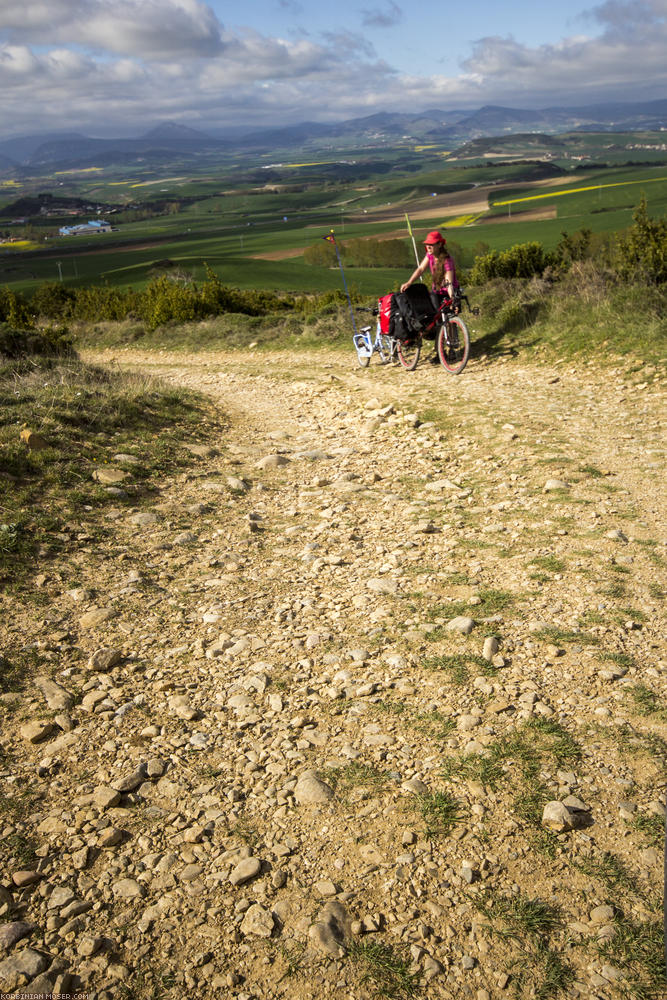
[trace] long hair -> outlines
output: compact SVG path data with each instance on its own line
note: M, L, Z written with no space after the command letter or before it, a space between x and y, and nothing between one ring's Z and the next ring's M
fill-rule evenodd
M444 284L448 261L450 260L450 255L445 242L442 242L435 245L432 249L432 253L434 258L433 271L433 282L435 287L439 287Z

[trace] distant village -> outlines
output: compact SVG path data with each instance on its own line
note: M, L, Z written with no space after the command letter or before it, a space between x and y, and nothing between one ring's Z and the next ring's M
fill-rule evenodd
M49 203L41 205L37 214L43 218L61 218L67 216L81 217L84 212L104 211L106 215L111 215L119 210L116 206L87 205L80 204L75 206L59 203L51 198ZM113 226L106 217L90 217L84 222L77 222L73 220L71 224L59 226L57 235L64 237L99 235L117 231L117 227ZM10 228L31 227L31 217L27 215L22 217L17 217L3 221L0 231L0 245L7 245L23 243L28 239L34 240L37 235L34 231L11 233ZM56 235L53 230L51 236Z

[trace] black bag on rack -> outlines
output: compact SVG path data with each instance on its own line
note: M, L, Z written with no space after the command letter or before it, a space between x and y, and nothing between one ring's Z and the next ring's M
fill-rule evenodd
M404 336L400 336L395 332L397 339L413 336L423 331L433 319L436 310L429 291L424 284L415 284L409 286L404 293L395 293L395 306L397 315L400 319L400 323ZM396 329L399 325L395 318L394 324Z

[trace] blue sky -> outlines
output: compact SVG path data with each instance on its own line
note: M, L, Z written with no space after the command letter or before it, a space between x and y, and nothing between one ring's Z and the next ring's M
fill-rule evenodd
M22 0L18 3L0 2L0 137L71 128L91 134L133 135L166 120L205 130L286 125L306 120L333 121L386 111L471 110L488 103L523 108L667 98L667 0L605 0L601 3L565 0L547 7L530 0L510 0L504 6L490 0L410 6L403 0L341 0L327 4L285 0L104 0Z
M432 44L433 31L429 5L411 6L394 2L368 1L303 4L295 0L256 0L236 8L229 3L219 0L209 5L232 31L242 32L249 24L270 35L317 40L327 35L358 35L367 39L379 56L396 68L408 73L442 71L472 54L474 43L485 36L510 37L522 45L535 46L586 32L599 35L602 29L591 14L594 5L583 0L565 0L549 5L537 3L533 0L516 0L512 3L501 4L496 0L473 0L464 4L441 4L442 15L435 20L436 45ZM239 11L243 11L245 19L239 17Z

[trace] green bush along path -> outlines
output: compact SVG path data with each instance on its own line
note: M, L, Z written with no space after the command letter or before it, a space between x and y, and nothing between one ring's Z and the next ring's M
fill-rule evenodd
M667 744L665 633L664 387L651 364L613 367L474 358L458 380L424 364L412 376L392 368L357 369L353 351L174 353L117 347L87 359L206 394L227 422L188 426L189 465L165 466L141 501L134 498L132 461L98 513L109 530L95 538L72 522L60 549L37 556L24 602L7 592L1 626L5 665L23 663L23 677L2 695L3 926L2 989L74 986L99 997L408 998L576 997L597 1000L664 996L661 887L665 748ZM144 465L148 441L122 443Z

